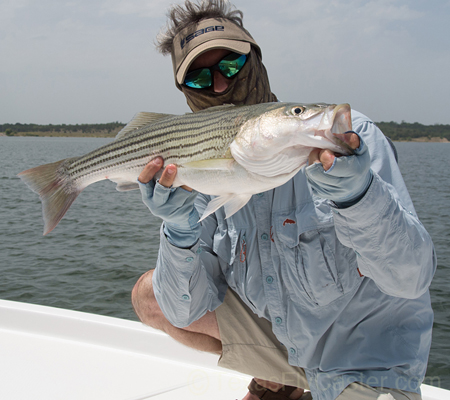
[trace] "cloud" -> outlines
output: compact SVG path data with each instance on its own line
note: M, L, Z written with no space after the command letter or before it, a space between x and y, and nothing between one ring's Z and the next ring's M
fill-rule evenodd
M167 5L167 1L163 0L154 0L150 1L146 0L128 0L124 1L120 0L105 0L100 7L100 14L103 15L111 14L124 15L134 15L143 18L156 18L164 16Z
M435 104L447 104L450 82L446 77L450 68L450 40L448 33L449 2L428 2L426 6L420 0L277 0L233 0L244 13L244 24L262 47L263 59L269 73L272 89L283 101L346 102L378 121L384 120L450 123L450 116L441 112ZM2 90L0 101L0 122L34 121L38 123L127 121L136 111L153 111L179 113L187 111L184 97L174 88L170 57L163 57L155 51L153 43L158 31L165 25L167 9L175 0L39 0L3 0L0 4L0 45L2 49L2 62L0 66L0 83ZM417 104L421 104L421 112L417 113Z
M24 8L24 7L30 2L26 0L3 0L0 4L0 21L4 22L9 20L14 17L19 10Z
M299 1L283 0L274 4L267 0L260 2L259 9L249 5L245 10L244 23L262 47L264 61L268 69L273 90L282 100L305 101L348 102L376 120L409 120L419 119L425 123L434 123L443 120L442 113L435 109L419 115L413 111L412 100L427 103L435 96L435 101L442 101L441 93L445 90L450 90L450 83L444 83L439 74L445 66L450 69L450 54L441 50L450 46L448 36L432 34L442 9L434 10L420 8L415 1L384 0L370 1L354 0L350 1L338 0ZM431 91L439 89L439 94L431 95ZM424 35L430 35L433 39L424 40Z

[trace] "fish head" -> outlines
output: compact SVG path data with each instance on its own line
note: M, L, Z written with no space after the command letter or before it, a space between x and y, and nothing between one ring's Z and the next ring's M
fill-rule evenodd
M285 103L282 107L268 112L262 116L259 128L259 140L265 138L274 145L273 140L278 141L278 146L289 146L301 145L317 147L321 147L325 144L320 142L342 143L339 139L339 135L352 130L351 111L349 104L331 104L319 103L311 104ZM345 143L343 146L343 154L348 153Z
M265 111L247 121L243 126L230 147L233 157L243 166L253 172L268 176L279 173L274 170L278 168L283 172L289 172L305 164L312 149L317 148L328 149L346 155L352 154L352 149L344 142L342 134L352 130L351 109L348 104L331 104L319 103L313 104L291 103L272 103L266 105Z

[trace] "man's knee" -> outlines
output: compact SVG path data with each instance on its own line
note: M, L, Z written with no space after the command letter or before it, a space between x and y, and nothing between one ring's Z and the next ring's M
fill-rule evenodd
M134 310L139 319L145 324L165 332L181 343L199 350L211 352L215 354L221 354L222 348L219 330L216 318L214 312L209 312L198 320L193 322L190 326L182 329L174 327L170 323L164 316L156 300L153 289L152 280L153 270L150 270L141 276L132 290L131 299Z
M152 281L152 277L154 270L150 270L142 275L138 280L132 290L131 297L133 307L136 314L143 323L156 329L163 330L164 323L168 323L163 314L156 300L153 289Z

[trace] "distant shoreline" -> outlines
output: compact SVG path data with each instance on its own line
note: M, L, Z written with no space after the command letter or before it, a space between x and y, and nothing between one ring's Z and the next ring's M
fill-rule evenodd
M67 133L55 132L18 132L8 137L68 137L91 138L114 138L121 129L117 129L117 131L109 132L100 131L94 133L72 132ZM449 139L438 137L420 137L418 138L412 138L408 140L402 139L393 139L394 142L407 142L430 143L450 143ZM0 136L7 136L5 132L0 132Z
M60 132L50 132L52 131L44 132L36 132L38 131L30 132L16 132L12 135L8 135L4 132L0 132L0 136L19 137L73 137L96 138L114 138L121 129L118 129L110 132L104 131L93 132L87 133L81 131L77 132L66 132L68 133Z
M88 137L113 138L122 130L125 124L117 121L115 122L88 124L48 124L44 125L31 123L27 124L20 123L10 124L11 123L0 124L0 135L5 136L25 136L48 137ZM450 139L450 124L444 124L424 125L417 122L413 123L408 123L404 121L400 123L392 122L375 122L375 125L389 138L393 141L406 142L420 142L443 143L449 143Z
M450 141L447 139L446 138L434 137L428 138L430 137L423 137L419 138L416 138L408 140L402 140L396 139L392 141L397 142L409 142L428 143L450 143Z

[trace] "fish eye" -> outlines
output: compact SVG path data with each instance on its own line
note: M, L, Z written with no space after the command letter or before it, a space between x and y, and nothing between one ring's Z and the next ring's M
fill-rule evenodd
M302 114L305 110L305 108L303 107L297 106L293 108L292 109L291 111L293 115L298 115Z

